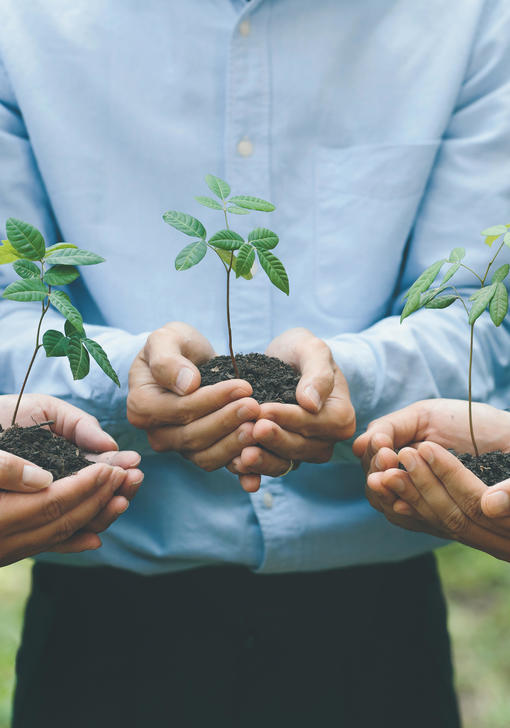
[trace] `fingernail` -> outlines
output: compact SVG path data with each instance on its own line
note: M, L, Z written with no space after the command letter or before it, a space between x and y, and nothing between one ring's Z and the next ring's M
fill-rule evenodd
M395 477L391 485L391 489L399 493L399 494L403 494L406 488L404 483L401 478L397 477Z
M35 466L25 465L23 469L22 479L25 486L34 490L39 490L47 487L52 483L53 479L51 473Z
M433 449L426 444L420 446L419 451L421 457L429 464L433 464L435 459Z
M306 395L308 396L318 410L321 406L321 399L317 390L313 385L309 385L305 390Z
M486 497L486 501L488 508L493 516L506 515L510 512L510 496L504 491L490 492Z
M381 470L383 469L383 465L381 456L378 454L375 459L375 466Z
M416 460L413 453L408 452L404 452L399 455L400 462L404 465L405 469L409 472L413 471L416 465Z
M238 435L238 438L239 442L243 444L247 442L248 440L248 435L245 431L241 430Z
M194 374L192 370L187 367L182 367L179 372L177 377L176 384L177 389L182 393L185 394L188 390L190 386L193 379Z
M128 500L123 498L124 502L119 502L116 511L120 514L124 513L128 508L130 504Z
M245 406L243 406L238 409L237 414L239 418L239 419L244 420L248 419L253 416L250 408Z

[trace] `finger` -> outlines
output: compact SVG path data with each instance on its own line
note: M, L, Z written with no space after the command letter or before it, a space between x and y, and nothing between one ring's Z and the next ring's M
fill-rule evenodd
M412 518L417 522L421 519L420 514L411 506L403 500L397 499L393 505L393 509L396 514L407 517Z
M255 420L260 413L260 406L254 399L244 398L233 402L231 402L220 409L197 419L184 426L164 427L158 427L148 433L151 447L158 452L170 450L186 453L192 453L206 449L234 431L244 422ZM193 395L188 398L192 399Z
M11 491L16 491L22 493L33 493L46 488L52 483L53 477L50 473L24 459L0 450L0 489Z
M128 501L132 500L138 491L144 479L144 473L138 469L130 469L125 471L124 480L117 490L116 495L125 497Z
M258 491L260 487L261 479L260 475L246 474L248 475L240 475L239 478L240 483L243 489L244 490L249 493L256 492Z
M252 433L253 429L253 423L248 422L239 426L236 430L212 445L208 448L197 452L182 452L183 456L192 461L196 465L205 471L210 472L227 465L235 458L239 457L244 447L255 443Z
M141 457L136 451L108 451L97 454L98 453L86 453L86 458L93 462L101 462L127 470L128 469L135 468L140 463Z
M197 331L188 325L177 322L168 324L152 333L148 338L142 354L142 358L150 369L154 379L159 385L180 395L188 394L194 391L199 387L201 378L196 364L204 363L214 356L214 351L208 340Z
M351 405L335 397L330 397L318 414L312 414L298 405L275 403L265 403L261 405L260 419L267 419L275 422L283 429L300 434L308 438L326 439L333 441L339 441L352 436L355 422Z
M122 496L114 496L98 514L87 523L86 527L88 531L92 531L98 533L104 531L116 521L119 516L126 512L129 506L129 501Z
M103 431L97 419L77 407L54 397L48 396L43 399L45 418L53 420L52 431L74 443L80 448L93 452L101 452L109 450L118 450L117 444L111 436Z
M9 540L11 549L16 553L24 552L29 553L37 553L69 540L78 531L84 528L99 512L103 510L111 499L116 489L119 485L124 475L122 470L104 465L95 465L91 468L103 468L98 479L103 481L91 496L79 502L75 507L41 526L12 535ZM34 497L25 495L20 497Z
M392 508L395 512L395 504L400 500L406 503L413 510L414 514L418 520L422 520L437 529L442 528L442 522L433 509L426 501L415 486L410 474L399 469L388 469L383 475L383 482L386 488L391 491L395 498Z
M274 422L264 419L259 419L255 424L253 430L253 436L256 442L266 450L284 460L300 460L315 463L324 463L330 461L333 451L333 442L312 438L306 438L299 434L284 430Z
M203 387L185 396L179 396L161 387L153 382L149 370L144 370L144 380L130 375L130 390L127 401L128 420L136 427L143 429L148 429L163 425L185 425L220 409L228 403L251 395L253 390L250 384L246 381L237 379L225 381Z
M381 447L372 458L369 464L368 473L382 471L392 468L398 468L398 456L394 451L387 447Z
M330 349L323 341L314 336L310 336L300 340L294 351L294 355L290 362L301 374L296 391L296 397L300 406L312 413L318 413L330 395L335 384L335 366ZM341 374L337 380L337 384L343 383L341 387L345 387L347 399L350 400L347 385Z
M384 472L373 472L367 478L365 492L367 498L369 502L376 510L383 511L386 509L391 509L396 499L395 494L385 486L383 478Z
M79 532L64 542L55 546L45 549L49 552L66 553L78 553L89 550L96 550L102 546L102 542L100 538L97 534L88 532Z
M510 516L510 480L506 480L495 485L485 493L483 495L481 501L481 507L485 516L489 518L502 518Z
M94 497L110 483L113 471L123 473L121 469L115 469L106 464L98 463L83 469L72 475L54 482L46 489L29 494L25 493L0 493L0 526L3 534L7 534L32 530L51 524L65 516L80 504ZM119 483L121 479L117 476Z
M232 463L238 474L261 474L273 477L278 477L287 472L291 464L290 460L284 459L277 456L258 447L245 447L238 458L234 458Z

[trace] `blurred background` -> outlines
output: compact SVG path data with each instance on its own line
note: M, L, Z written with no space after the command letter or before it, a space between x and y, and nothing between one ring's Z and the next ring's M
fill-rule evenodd
M510 631L510 564L499 561L483 553L455 544L436 552L449 605L449 622L453 643L457 688L460 697L464 728L508 728L510 724L510 654L507 637ZM19 641L25 600L29 590L31 561L25 561L0 569L0 728L9 728L11 699L14 682L14 661Z

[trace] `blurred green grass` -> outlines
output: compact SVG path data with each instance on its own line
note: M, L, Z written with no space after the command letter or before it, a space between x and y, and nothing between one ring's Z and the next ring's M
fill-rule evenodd
M510 651L507 644L510 631L510 564L498 561L487 555L455 544L439 551L437 555L449 606L450 631L452 636L458 690L461 701L464 728L508 728L510 724L510 700L508 696L508 687L510 683ZM0 728L10 728L10 705L13 686L14 661L20 635L24 605L30 582L30 561L24 562L0 569Z

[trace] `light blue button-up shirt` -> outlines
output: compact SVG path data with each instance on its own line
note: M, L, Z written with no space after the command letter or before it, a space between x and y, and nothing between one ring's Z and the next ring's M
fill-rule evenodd
M333 0L207 0L124 2L120 0L2 0L0 11L0 225L10 214L38 225L51 243L63 239L104 255L108 263L82 270L83 282L70 288L90 332L105 347L123 383L119 392L95 365L89 378L74 384L65 360L39 358L28 388L60 396L95 414L124 447L142 448L145 483L128 511L106 534L100 551L48 559L82 565L112 565L149 574L217 564L241 564L263 573L323 569L404 558L430 549L439 541L390 526L364 499L362 471L345 444L328 465L305 465L283 479L263 478L261 490L249 496L226 469L207 474L174 453L152 454L143 435L128 425L125 414L128 368L150 331L173 319L189 322L205 334L218 352L226 352L223 267L214 261L177 274L172 261L185 241L160 219L166 209L184 210L200 218L211 233L223 226L217 212L200 207L193 196L209 193L202 180L206 172L228 179L234 194L253 194L273 201L278 209L269 217L258 213L235 220L241 234L256 225L269 226L281 236L278 252L288 271L292 290L288 299L261 275L235 282L232 293L233 329L237 351L263 351L273 337L291 327L304 325L328 342L350 385L360 431L374 417L424 397L466 397L468 329L461 306L441 312L423 310L400 326L401 293L425 267L460 244L468 248L466 263L479 270L489 258L479 233L485 226L510 222L510 6L506 0L364 0L356 3ZM508 406L510 344L508 328L495 329L485 313L476 326L475 397ZM0 303L0 379L3 392L17 391L33 347L36 305ZM57 313L48 316L48 327L63 328ZM2 267L0 285L12 280L8 268Z

